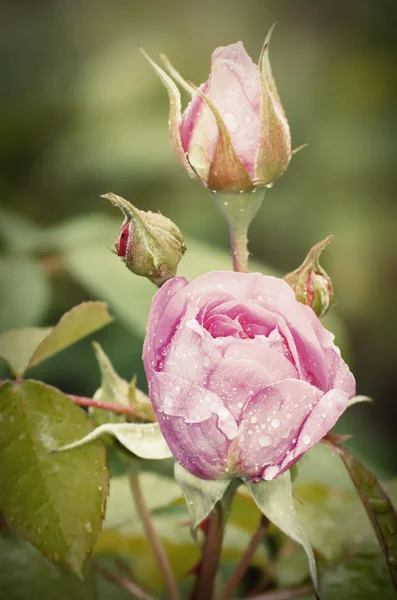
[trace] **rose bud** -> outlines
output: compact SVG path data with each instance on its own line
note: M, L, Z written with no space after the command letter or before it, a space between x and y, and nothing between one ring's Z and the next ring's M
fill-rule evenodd
M314 246L308 254L305 260L299 268L292 272L287 274L284 279L294 291L297 300L311 307L318 317L322 317L327 313L333 298L333 289L331 280L325 271L320 265L319 260L321 254L324 248L333 240L334 236L330 235L325 239Z
M108 199L123 212L125 218L118 237L115 243L116 251L130 271L138 275L146 277L159 286L169 279L175 276L177 267L186 249L182 234L176 225L169 219L158 213L140 211L122 197L111 193L103 196Z
M239 477L247 481L271 480L288 469L327 434L347 407L349 401L355 394L355 381L333 341L334 336L324 328L313 311L296 300L293 290L281 279L254 273L221 272L209 272L189 283L184 277L176 277L166 283L154 297L149 318L143 356L152 404L162 432L175 458L182 467L198 478L210 480Z
M269 59L269 45L272 29L262 49L258 66L253 63L241 42L218 48L213 52L211 73L207 82L198 88L183 79L164 55L160 56L171 76L192 95L192 99L182 116L180 93L172 78L143 52L144 55L157 72L168 91L170 100L170 116L169 123L172 146L179 161L191 177L200 181L213 191L224 192L251 191L262 186L270 186L286 169L292 156L290 129L274 81Z

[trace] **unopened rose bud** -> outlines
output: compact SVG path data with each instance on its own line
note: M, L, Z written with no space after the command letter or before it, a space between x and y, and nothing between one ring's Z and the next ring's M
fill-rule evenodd
M324 316L328 310L332 301L333 295L333 289L331 280L318 261L324 248L333 240L334 236L330 235L325 239L314 246L310 251L305 260L299 268L292 272L287 274L284 279L294 291L298 301L311 307L318 317Z
M178 160L192 178L199 180L213 191L224 192L251 191L259 187L270 186L286 169L292 156L290 129L282 107L270 66L269 54L270 30L259 59L259 64L255 65L240 42L216 49L212 56L212 68L208 81L198 88L183 79L164 56L161 57L171 77L143 52L167 88L170 99L170 135L173 148ZM182 116L180 94L173 79L191 94L192 99Z
M110 193L103 196L108 199L123 212L125 219L115 244L117 253L129 269L135 274L146 277L158 286L176 275L177 267L186 249L182 234L176 225L169 219L158 213L141 211L120 196Z

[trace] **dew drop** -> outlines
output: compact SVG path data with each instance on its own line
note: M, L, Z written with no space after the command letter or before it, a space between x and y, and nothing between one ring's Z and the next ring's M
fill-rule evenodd
M271 445L273 441L272 437L266 434L260 434L258 437L258 441L259 445L263 447L267 447Z
M311 440L311 437L307 435L306 434L303 438L303 443L306 445L310 444Z
M253 424L255 424L257 421L258 420L256 416L255 415L251 417L250 422Z
M276 429L280 426L280 422L279 420L274 418L274 419L271 420L271 426Z
M226 126L228 130L232 133L236 133L238 130L238 124L237 119L235 114L229 111L228 111L223 114L223 119Z
M384 514L388 513L391 509L389 502L385 499L373 497L369 497L368 500L370 504L374 511L375 512L379 514Z
M86 521L84 524L84 529L85 529L87 533L92 533L93 530L92 525L89 521Z

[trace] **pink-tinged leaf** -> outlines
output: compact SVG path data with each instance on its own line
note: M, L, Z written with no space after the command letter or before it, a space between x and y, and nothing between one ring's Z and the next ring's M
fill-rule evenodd
M223 120L217 108L207 96L199 89L191 84L197 92L206 103L215 117L218 129L218 137L214 155L210 168L207 183L209 188L213 191L229 192L252 191L254 186L246 169L240 160L233 146L229 133Z
M142 48L139 49L149 63L154 69L167 90L170 102L169 123L169 127L171 143L178 160L188 173L191 178L198 180L200 179L192 168L187 158L183 149L179 129L181 121L181 101L179 89L174 82L165 71L158 66Z
M341 458L347 470L356 489L371 522L380 545L382 551L386 558L390 574L394 586L397 590L397 513L389 498L377 480L374 474L355 458L347 449L340 445L341 441L340 437L329 433L325 439L325 443L330 446Z
M291 156L291 139L289 126L279 96L272 73L269 57L269 45L274 25L266 38L259 60L259 68L262 98L260 112L260 131L259 144L256 158L255 179L261 185L272 183L285 171L288 166Z

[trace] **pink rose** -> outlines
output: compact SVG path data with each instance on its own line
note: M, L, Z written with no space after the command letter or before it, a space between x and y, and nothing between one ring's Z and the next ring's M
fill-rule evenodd
M176 460L186 469L198 477L205 479L239 476L247 480L272 479L289 468L326 435L344 411L350 398L355 395L355 381L333 341L333 335L322 326L312 309L297 302L293 292L284 280L255 273L211 272L189 283L184 277L177 277L167 281L156 294L152 305L143 355L151 400L163 434Z
M179 91L170 77L147 56L168 89L171 101L170 130L172 145L179 161L192 177L198 179L212 190L228 192L249 191L262 186L271 184L287 169L291 156L291 137L288 123L283 110L272 74L268 54L270 33L262 50L258 66L252 61L241 42L218 48L213 52L211 73L208 80L196 91L165 61L171 75L192 93L192 100L182 116Z

